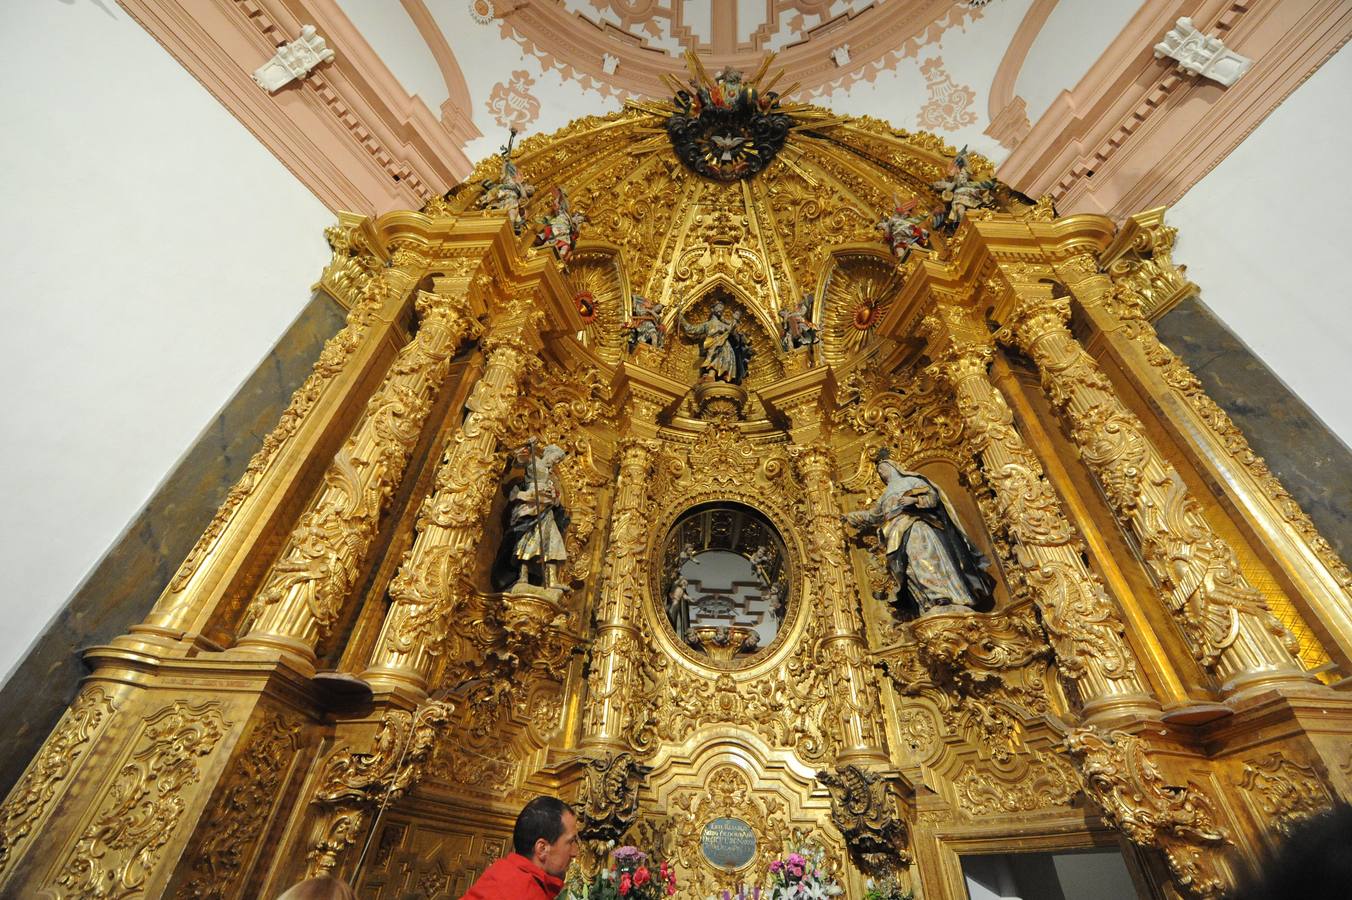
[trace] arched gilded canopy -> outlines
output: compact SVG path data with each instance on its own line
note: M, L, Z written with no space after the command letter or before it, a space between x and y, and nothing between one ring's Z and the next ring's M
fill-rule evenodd
M811 316L823 328L822 359L836 366L871 344L879 315L904 281L897 263L876 225L900 204L913 202L919 215L944 205L930 184L945 177L957 149L931 134L903 132L872 118L839 118L818 107L798 107L795 117L800 123L768 166L756 176L728 183L699 176L680 162L655 110L630 108L603 118L584 118L553 134L532 136L511 153L521 181L535 187L523 210L529 222L519 237L524 249L534 244L535 225L559 187L587 220L566 273L575 291L592 295L598 306L585 338L604 361L616 364L625 352L622 325L628 318L630 293L663 303L669 330L681 311L696 315L701 302L716 288L731 294L772 346L778 335L779 311L795 307L806 294L814 294ZM428 213L473 214L483 196L483 182L500 177L502 157L492 157L479 163L469 180L429 206ZM968 163L974 179L992 178L992 164L973 153ZM995 194L999 206L1022 205L1022 198L1001 186ZM945 253L945 235L932 234L933 253ZM752 370L752 382L773 372Z

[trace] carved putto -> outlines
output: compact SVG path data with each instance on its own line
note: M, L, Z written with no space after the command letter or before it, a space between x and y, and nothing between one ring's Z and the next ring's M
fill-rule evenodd
M537 243L550 248L560 262L566 262L575 248L580 230L587 217L583 214L572 210L569 199L563 188L556 188L551 198L550 210L541 218L541 228L537 233Z
M786 351L817 344L820 340L817 326L811 319L814 295L808 292L794 307L779 311L781 323L781 348Z
M883 238L900 262L906 262L913 248L929 249L929 230L927 226L931 216L921 213L917 215L918 200L913 199L904 203L894 196L894 208L878 222L876 227L882 234Z
M661 319L665 308L663 303L648 300L636 294L631 297L631 316L626 328L628 339L628 347L631 353L641 343L662 350L666 343L666 328Z

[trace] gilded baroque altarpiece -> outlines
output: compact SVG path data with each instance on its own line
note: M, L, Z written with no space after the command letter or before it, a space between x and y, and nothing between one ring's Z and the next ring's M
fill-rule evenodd
M526 798L547 791L576 802L594 866L607 839L635 842L676 861L684 897L759 878L792 837L820 844L852 898L870 874L892 874L922 898L964 897L960 855L1120 846L1143 894L1212 897L1295 822L1352 793L1352 701L1331 686L1352 671L1352 575L1185 366L1157 340L1150 320L1195 290L1171 260L1174 233L1155 210L1116 225L1101 216L1063 216L997 185L989 203L900 257L877 236L876 221L893 208L931 209L955 151L934 137L823 113L753 177L719 182L680 163L651 109L634 108L523 142L513 162L535 193L519 211L533 221L556 186L588 220L565 266L480 198L500 159L422 211L340 219L319 284L349 315L144 623L85 655L92 674L0 811L0 893L19 897L270 897L303 875L329 871L354 880L362 897L455 897L510 844L511 821ZM897 617L886 600L893 588L877 537L841 522L880 494L872 461L880 449L939 488L996 579L994 610ZM773 537L778 629L762 643L699 652L666 613L676 534L735 549ZM557 590L492 589L487 574L501 540L510 454L533 441L567 452L556 473L570 519ZM751 364L736 388L698 384L699 345L681 338L679 320L706 321L717 303L736 312ZM751 827L756 849L735 872L715 870L700 850L705 826L732 817ZM663 343L627 341L634 294L660 304ZM780 323L809 293L819 341L787 350Z

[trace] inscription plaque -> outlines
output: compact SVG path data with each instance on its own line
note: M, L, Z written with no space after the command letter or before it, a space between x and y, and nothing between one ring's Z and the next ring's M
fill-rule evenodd
M754 833L748 823L740 819L725 817L712 820L703 829L701 847L704 857L715 867L726 869L737 869L749 863L754 857L756 850L756 841Z

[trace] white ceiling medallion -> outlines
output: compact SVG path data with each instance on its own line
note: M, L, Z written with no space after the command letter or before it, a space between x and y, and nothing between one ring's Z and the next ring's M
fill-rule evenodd
M1154 48L1155 58L1169 57L1177 61L1180 67L1189 74L1214 80L1227 87L1231 85L1251 67L1253 60L1226 48L1220 38L1208 36L1196 28L1189 17L1182 17Z
M321 63L331 60L335 57L335 52L327 47L324 39L317 34L315 26L306 24L297 39L279 47L273 57L253 72L253 78L258 85L270 93L274 93L282 87L294 80L303 78Z

